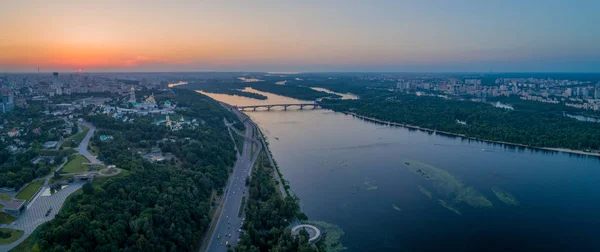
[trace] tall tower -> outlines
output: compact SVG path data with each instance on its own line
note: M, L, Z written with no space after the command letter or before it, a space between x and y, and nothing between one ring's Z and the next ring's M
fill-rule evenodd
M129 102L132 103L136 102L135 94L135 90L133 86L132 86L130 90L130 95Z

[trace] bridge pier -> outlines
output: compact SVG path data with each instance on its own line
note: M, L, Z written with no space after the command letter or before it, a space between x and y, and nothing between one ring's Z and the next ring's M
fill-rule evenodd
M288 105L284 105L284 111L288 111L287 110Z
M253 110L253 111L257 111L256 110L257 107L254 107Z

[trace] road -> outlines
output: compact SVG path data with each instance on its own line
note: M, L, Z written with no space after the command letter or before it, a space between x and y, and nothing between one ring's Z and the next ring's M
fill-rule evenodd
M245 122L246 130L244 137L244 145L241 155L237 161L231 176L230 181L224 194L224 205L218 218L217 223L208 242L207 251L227 251L226 242L233 248L237 243L237 241L241 233L237 231L242 227L242 217L237 217L241 206L242 196L248 196L248 189L245 185L245 180L251 170L261 147L254 138L254 125L250 122ZM254 156L252 155L251 148L254 143L257 148ZM238 117L242 114L238 112Z
M91 163L100 163L95 156L90 153L87 149L90 140L92 136L93 136L96 129L95 126L87 122L84 121L80 123L80 124L89 128L88 132L76 150L78 151L78 153L86 157L90 162Z

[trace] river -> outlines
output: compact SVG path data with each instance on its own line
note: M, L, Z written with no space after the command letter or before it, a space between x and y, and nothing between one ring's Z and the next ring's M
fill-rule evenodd
M284 176L290 183L291 189L301 200L302 210L313 220L335 224L344 231L341 242L350 251L518 251L596 251L600 245L600 228L600 158L512 147L439 135L398 127L385 126L327 110L297 110L279 111L273 109L269 111L246 112L261 128L270 142L270 148ZM265 101L230 95L207 94L214 98L235 105L249 105L300 101L254 90L250 90L270 97Z

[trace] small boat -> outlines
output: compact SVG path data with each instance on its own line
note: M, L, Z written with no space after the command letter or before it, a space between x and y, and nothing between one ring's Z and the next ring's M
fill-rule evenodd
M410 163L409 162L405 162L406 165L410 165Z
M277 140L279 140L279 138L277 137L273 137Z

